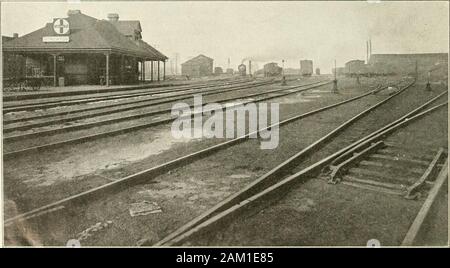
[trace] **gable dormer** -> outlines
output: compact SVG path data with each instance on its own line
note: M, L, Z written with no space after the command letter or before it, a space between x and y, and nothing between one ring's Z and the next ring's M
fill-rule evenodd
M134 41L141 40L142 38L142 31L140 23L140 21L136 20L119 20L119 15L116 13L110 13L107 17L109 22L115 26L117 30L128 38Z

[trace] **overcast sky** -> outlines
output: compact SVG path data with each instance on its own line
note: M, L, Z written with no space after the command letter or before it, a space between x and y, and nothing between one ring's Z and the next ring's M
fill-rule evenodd
M231 67L235 68L244 59L251 58L262 66L263 62L273 61L281 63L281 59L286 59L286 67L298 68L300 59L312 59L315 67L319 67L325 72L329 72L335 58L340 66L350 59L366 59L366 40L370 37L372 41L373 53L407 53L430 52L448 52L449 31L448 26L448 2L384 2L379 3L355 2L154 2L114 2L74 3L60 2L30 3L2 2L2 35L10 36L16 32L23 35L44 26L54 18L65 17L68 9L80 9L84 14L100 19L106 19L107 13L118 13L122 20L140 20L143 31L143 39L171 58L179 52L181 62L201 53L213 58L216 66L227 67L227 59L231 57Z

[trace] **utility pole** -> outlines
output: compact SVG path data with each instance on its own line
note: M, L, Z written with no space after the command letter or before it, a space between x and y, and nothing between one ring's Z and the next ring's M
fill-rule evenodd
M438 70L438 69L443 67L444 65L443 66L442 62L440 62L434 65L438 65L433 68L429 69L428 74L426 89L426 90L430 91L432 90L431 85L431 73L434 71Z
M431 86L430 81L431 71L432 70L428 71L428 76L427 80L426 89L427 91L431 91Z
M418 79L418 63L416 59L415 64L415 78L417 82Z
M366 41L366 64L368 64L369 60L369 41Z
M333 92L336 93L338 92L337 81L337 69L336 60L334 60L334 73L333 88Z
M175 75L178 75L178 60L179 54L177 53L175 53Z
M284 86L288 84L286 84L285 74L285 70L283 69L285 69L284 65L285 61L283 58L282 63L282 84L280 85Z

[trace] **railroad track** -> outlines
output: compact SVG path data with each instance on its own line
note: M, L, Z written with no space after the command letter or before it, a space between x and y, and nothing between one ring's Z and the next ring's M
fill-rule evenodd
M133 98L139 98L138 100L118 103L114 101L113 104L78 109L74 109L60 112L37 115L17 118L4 120L4 125L8 125L26 122L55 117L64 117L63 119L67 118L67 121L60 121L63 122L67 122L87 118L82 116L76 116L68 117L70 115L112 108L131 105L133 106L120 109L110 110L98 113L89 113L90 115L95 116L120 112L162 104L191 97L196 94L212 95L230 91L247 89L247 87L241 85L256 86L261 83L256 83L245 82L243 83L239 83L241 86L235 84L231 86L227 84L225 85L213 85L207 90L177 94L176 96L171 95L169 96L163 96L147 99L140 99L141 96L133 96ZM135 104L144 103L146 102L152 102L143 105L132 105ZM95 104L96 100L92 102L86 102ZM156 94L150 94L150 97L154 95ZM41 125L44 126L45 122ZM264 85L267 83L262 83Z
M212 87L231 86L229 85L244 84L251 81L245 80L243 81L239 80L237 81L225 82L209 84L205 84L192 86L186 86L176 87L175 89L157 90L151 90L153 91L146 90L142 92L113 94L109 94L106 96L89 97L76 98L68 100L38 101L38 102L23 104L4 105L3 110L3 114L7 114L13 112L17 112L30 111L53 108L56 107L77 105L96 102L107 101L111 101L130 98L134 98L158 95L162 94L183 92L181 91L195 90ZM8 124L16 122L21 122L16 120L6 120L5 123ZM190 93L184 94L186 95Z
M18 221L19 222L37 217L62 208L75 204L83 203L92 198L97 198L102 195L120 190L147 180L167 172L175 168L180 167L221 150L240 143L246 141L250 136L266 130L270 128L278 127L290 124L304 118L347 104L351 103L381 90L379 88L374 90L346 100L304 113L293 116L276 124L260 130L254 133L249 133L239 137L207 148L178 158L168 162L132 175L128 176L89 190L63 199L41 207L33 209L28 212L10 218L5 221L5 225L10 225ZM414 82L405 86L398 94L409 88ZM390 96L384 101L387 101L395 96Z
M86 95L107 94L124 91L133 91L153 89L158 90L159 88L178 87L182 87L197 86L206 85L211 83L229 81L242 80L246 78L231 79L229 78L223 78L225 79L209 80L208 82L202 81L191 83L166 84L162 84L152 85L152 84L133 86L129 88L122 88L112 87L107 89L87 90L83 90L63 92L54 92L35 94L13 95L3 96L3 102L27 101L31 100L40 99L47 99L65 97L70 97L80 95Z
M4 133L10 133L15 131L19 131L62 123L74 121L95 117L117 113L129 111L144 108L191 98L192 97L197 94L201 94L205 96L223 93L231 91L237 91L270 84L274 82L271 81L265 82L249 83L244 85L228 87L224 89L218 88L211 89L204 91L194 92L190 92L186 94L179 94L176 96L167 96L124 103L118 103L110 105L94 107L49 114L28 117L3 121L5 126L9 124L46 118L64 116L63 118L55 119L48 121L39 122L9 127L4 127ZM113 108L127 105L131 105L133 106L122 108L109 110L93 113L91 111L103 109ZM84 115L66 116L84 112L91 112ZM146 104L134 105L145 102L151 102Z
M257 213L263 210L270 214L272 205L277 203L291 192L300 190L305 182L315 178L325 179L330 183L339 183L384 194L396 196L407 199L415 199L421 195L426 196L430 187L430 193L404 240L402 245L412 245L431 205L443 183L448 178L447 161L447 150L443 148L435 148L422 151L422 159L415 158L417 151L408 157L404 146L400 146L394 142L386 142L385 139L414 122L446 107L448 101L429 107L448 93L445 91L404 115L350 144L310 165L293 172L293 160L304 154L304 150L261 177L243 189L176 230L155 244L155 246L200 245L211 243L215 245L227 235L234 231L238 232L239 228L245 229L245 224L251 224L245 221L253 216L270 217L265 214ZM270 221L270 219L257 219L261 220L250 223L261 227L262 221ZM391 164L395 161L406 164L407 168ZM290 171L281 178L276 178L283 170L286 174L286 168ZM271 230L275 235L278 231L272 229L283 228L275 224ZM408 163L421 166L421 168L412 168ZM378 171L367 169L368 166L378 168ZM242 219L234 226L230 227L237 219ZM152 245L150 240L142 245ZM284 209L286 201L280 205ZM251 233L263 233L259 230ZM329 211L326 207L319 209ZM322 142L320 138L316 143ZM295 223L301 226L300 222Z
M170 117L128 127L116 129L85 136L70 139L41 145L33 146L14 151L5 151L3 157L6 159L17 156L21 154L62 146L62 145L75 144L86 141L125 133L151 127L169 123L175 120L178 117L170 116ZM155 111L133 115L99 121L76 125L29 133L20 135L6 136L3 139L4 144L8 145L8 143L46 136L54 135L60 133L64 133L71 131L79 130L126 121L148 117L171 112L171 109L163 109ZM268 95L257 99L247 100L235 105L235 106L242 105L252 102L259 102L298 93L304 91L319 87L331 83L328 81L319 81L311 84L281 88L244 96L234 97L213 101L219 103L220 103L243 99L252 98L257 96ZM189 117L193 117L196 113L192 113Z

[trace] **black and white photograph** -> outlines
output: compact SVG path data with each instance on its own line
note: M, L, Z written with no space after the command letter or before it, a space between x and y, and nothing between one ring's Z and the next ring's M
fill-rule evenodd
M270 248L388 247L401 248L426 247L448 247L448 101L449 1L90 1L68 0L64 1L1 1L1 86L2 90L1 233L2 247L42 247L109 248L113 247L190 248L260 248L258 255L228 255L235 262L274 262ZM176 262L212 263L214 256L195 257L180 255Z

